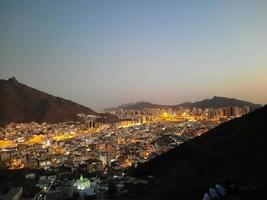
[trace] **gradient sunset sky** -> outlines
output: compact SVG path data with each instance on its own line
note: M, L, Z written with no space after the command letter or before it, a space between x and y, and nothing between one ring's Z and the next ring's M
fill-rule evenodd
M5 79L14 76L21 82L43 91L72 100L97 110L125 103L145 100L161 104L176 104L186 101L193 101L209 98L215 95L238 98L262 104L267 103L267 0L226 0L194 1L120 0L71 0L0 0L0 78Z

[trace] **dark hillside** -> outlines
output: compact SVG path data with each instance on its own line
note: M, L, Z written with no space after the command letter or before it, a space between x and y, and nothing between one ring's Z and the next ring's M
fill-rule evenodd
M123 199L159 199L163 200L172 199L180 199L193 200L202 199L203 194L212 185L225 180L230 180L241 184L251 188L267 189L267 106L266 106L242 117L225 123L211 130L205 134L179 146L172 150L140 166L133 171L131 175L150 180L148 185L137 186L130 189L128 193ZM154 178L150 179L146 177L153 174Z
M65 121L77 120L77 113L96 114L96 112L91 109L68 100L58 97L53 96L35 89L27 86L19 82L14 78L6 80L0 80L0 126L3 126L8 123L12 122L29 122L33 121L38 122L46 122L53 123Z

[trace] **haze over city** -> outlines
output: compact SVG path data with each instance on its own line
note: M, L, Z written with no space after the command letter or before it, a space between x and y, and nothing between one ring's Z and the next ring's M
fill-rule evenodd
M125 103L145 100L161 104L176 104L186 101L194 101L211 97L215 95L233 97L263 104L267 102L267 81L266 77L267 63L267 1L256 1L118 1L0 1L0 70L1 78L8 78L14 76L17 80L51 94L69 99L97 110Z

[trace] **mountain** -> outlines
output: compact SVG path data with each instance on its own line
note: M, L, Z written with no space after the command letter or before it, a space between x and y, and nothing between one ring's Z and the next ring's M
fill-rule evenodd
M0 80L0 126L3 126L11 122L29 122L33 121L38 122L44 122L53 123L72 120L74 121L78 120L77 113L94 114L98 114L91 109L68 100L58 97L53 96L30 87L18 82L15 78L11 78L7 80Z
M130 109L137 110L141 110L145 108L166 108L170 106L165 105L161 105L155 104L148 102L144 101L140 101L140 102L125 104L118 106L117 109L121 109L130 110Z
M121 197L121 199L171 200L175 199L184 200L191 200L202 199L203 195L210 187L219 182L227 180L240 185L247 190L252 191L257 191L252 195L258 195L260 191L266 191L267 187L267 172L266 174L267 165L267 105L257 110L241 117L227 122L188 142L182 144L170 151L141 165L137 168L130 172L130 175L136 177L147 180L149 184L135 185L131 187L126 195ZM255 196L249 197L244 196L240 199L262 199ZM232 198L236 200L241 198Z
M141 110L145 109L160 108L166 108L170 106L167 106L161 105L150 103L152 102L140 101L139 102L123 104L116 107L114 107L108 108L103 110L106 112L111 112L117 110L123 109L124 110Z
M177 106L191 107L204 108L217 108L224 107L237 106L242 107L246 106L250 107L251 110L254 110L261 107L261 105L252 103L250 102L232 98L222 97L215 96L211 99L206 99L201 101L193 102L195 103L186 102Z
M112 111L121 109L128 110L132 109L135 110L139 110L153 108L176 108L183 107L190 108L194 107L199 108L217 108L224 107L237 106L242 107L246 106L250 107L251 111L261 107L261 105L252 103L247 101L240 100L232 98L214 96L212 99L207 99L200 101L195 102L193 103L189 102L185 102L181 104L173 105L164 105L154 104L150 102L140 101L140 102L125 104L121 105L117 107L107 109L104 111Z

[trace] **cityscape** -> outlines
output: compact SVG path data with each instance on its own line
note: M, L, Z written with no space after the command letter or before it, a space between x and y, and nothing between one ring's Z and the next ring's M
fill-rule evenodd
M261 200L266 199L267 183L267 31L267 0L205 0L201 1L189 0L63 0L0 0L0 200Z
M35 183L36 188L40 188L41 192L37 190L33 197L37 199L72 198L75 194L82 198L87 197L94 197L97 199L103 199L108 195L107 191L110 184L115 182L116 192L117 195L127 191L124 184L125 180L137 181L132 177L126 176L127 170L133 167L136 168L140 164L148 161L195 137L200 136L209 130L229 120L239 117L248 113L250 108L248 106L240 107L234 106L214 109L210 108L205 109L195 108L190 109L181 107L175 110L154 108L141 110L125 110L121 109L109 112L118 117L118 121L114 123L102 122L98 120L98 116L91 115L87 115L83 113L78 114L80 121L75 123L71 121L53 124L43 123L39 124L34 122L28 123L11 123L1 129L0 151L1 164L1 168L12 170L27 168L32 169L42 169L49 172L50 175L40 176ZM30 173L25 175L30 179L40 174ZM63 167L69 171L61 173L60 170ZM67 181L63 177L68 176ZM84 178L85 175L91 178Z

